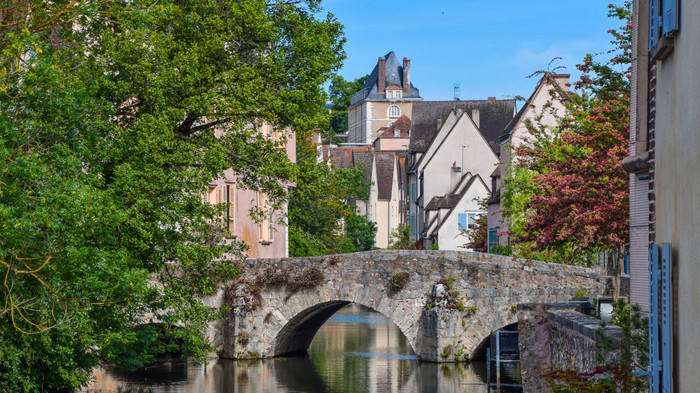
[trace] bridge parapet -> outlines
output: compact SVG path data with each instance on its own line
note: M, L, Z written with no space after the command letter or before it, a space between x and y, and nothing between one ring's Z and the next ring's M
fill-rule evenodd
M568 301L579 288L585 288L591 296L603 292L606 277L586 268L532 261L480 253L443 251L379 250L367 252L307 258L248 260L243 264L241 277L230 285L220 299L221 305L232 307L227 322L218 327L215 341L221 357L230 358L271 357L305 352L318 329L338 309L349 303L357 303L374 309L391 319L404 334L421 360L440 362L470 360L492 331L517 322L515 305L519 303ZM402 288L400 275L408 278Z

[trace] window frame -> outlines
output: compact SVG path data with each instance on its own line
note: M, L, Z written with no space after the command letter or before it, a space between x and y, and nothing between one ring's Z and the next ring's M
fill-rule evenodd
M391 104L387 109L387 117L390 118L397 118L401 116L401 109L398 105L394 104ZM393 115L394 112L398 113L395 115ZM395 107L395 111L394 109Z

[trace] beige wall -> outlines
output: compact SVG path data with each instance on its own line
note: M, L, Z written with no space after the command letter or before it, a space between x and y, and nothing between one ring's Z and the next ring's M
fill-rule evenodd
M369 143L367 135L367 131L369 128L369 118L371 115L371 106L369 102L363 102L349 108L348 117L348 143Z
M673 51L665 60L657 62L655 145L656 243L673 243L674 273L677 284L676 362L674 366L678 369L680 378L676 382L677 392L687 393L696 392L700 383L700 375L697 371L697 366L700 362L700 78L698 72L700 64L700 1L683 1L681 10L680 31L675 40Z
M412 116L413 101L400 102L382 101L364 101L349 108L348 117L348 143L362 143L371 144L378 135L378 130L383 127L387 127L399 118L388 118L387 111L390 105L397 105L401 110L401 115L405 115L410 119Z
M515 149L523 144L525 139L531 136L526 126L526 121L534 121L539 115L541 124L549 129L557 127L560 117L564 116L566 110L560 100L553 101L550 92L556 87L550 83L543 83L538 86L537 90L530 101L522 116L515 125L510 140L509 145L504 151L501 158L502 161L507 161L509 158L510 149ZM569 77L560 77L555 79L562 91L568 91Z
M387 114L388 108L392 105L396 105L400 108L401 112L399 116L404 115L411 119L412 117L412 109L413 101L405 102L378 101L378 102L370 102L371 108L371 139L368 143L372 143L378 135L378 130L383 127L387 127L398 119L398 117L389 118Z
M379 200L377 203L377 218L376 216L377 231L375 239L375 247L382 248L387 248L389 244L390 231L388 219L389 215L390 207L390 201L386 200Z
M424 159L429 158L424 167L424 192L426 205L435 195L442 195L451 192L451 168L455 162L457 167L461 166L463 174L470 172L474 175L479 174L482 178L488 178L495 168L498 161L496 156L468 116L465 114L458 120L453 129L440 145L435 147L434 152L430 158L427 152Z

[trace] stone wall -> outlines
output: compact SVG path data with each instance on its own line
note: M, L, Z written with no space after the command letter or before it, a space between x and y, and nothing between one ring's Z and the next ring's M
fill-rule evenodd
M248 260L242 266L241 279L231 283L218 299L219 305L231 307L228 321L216 327L211 334L221 356L229 358L272 357L305 351L317 330L337 309L349 303L356 303L372 308L388 317L402 331L421 360L444 362L469 360L492 331L517 322L515 306L520 303L568 301L578 288L584 288L592 295L602 294L606 278L589 269L480 253L440 251L383 250L360 253L310 258ZM303 274L312 267L321 271L321 278L314 286L294 290L277 278L265 281L266 276L279 276L280 272L293 281L304 280ZM393 274L403 271L409 278L404 287L397 291L392 290L390 284ZM437 292L438 282L449 281L449 287L442 294Z
M552 366L559 366L581 372L589 372L601 365L596 356L596 342L601 339L600 333L614 340L619 340L622 334L620 327L609 325L604 328L600 328L600 320L582 313L584 304L578 302L571 303L527 304L518 304L518 313L519 341L522 380L524 392L550 392L545 382L541 377L541 372ZM605 361L617 360L618 353L607 354Z

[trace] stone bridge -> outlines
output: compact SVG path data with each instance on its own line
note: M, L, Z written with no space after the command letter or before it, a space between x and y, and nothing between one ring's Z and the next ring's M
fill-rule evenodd
M327 319L346 304L355 303L369 307L383 314L396 324L407 338L420 360L439 362L465 361L473 358L484 349L490 332L517 323L517 303L569 301L577 289L583 288L591 295L602 294L607 278L587 268L554 264L479 253L442 251L382 250L367 252L320 257L259 260L248 260L243 264L240 278L229 285L214 301L230 308L227 320L214 327L213 339L221 357L238 359L282 356L305 353L315 334Z

